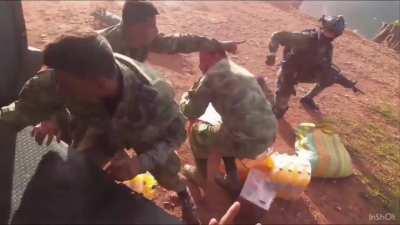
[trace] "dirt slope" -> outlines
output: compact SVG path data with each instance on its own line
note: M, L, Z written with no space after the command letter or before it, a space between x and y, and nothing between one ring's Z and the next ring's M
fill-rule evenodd
M309 188L299 200L291 202L279 200L273 203L272 209L264 216L263 224L344 223L348 224L383 223L394 223L394 221L371 220L370 216L378 213L385 214L398 208L398 202L400 181L398 173L399 169L399 126L400 118L398 109L400 93L399 86L400 56L393 51L346 31L343 36L335 42L334 61L350 79L358 80L360 88L368 94L357 97L350 91L338 86L331 87L316 99L322 110L321 114L307 112L298 102L299 98L309 90L310 85L299 85L297 96L293 98L285 120L280 121L280 135L274 146L275 150L282 152L293 152L294 138L293 128L300 123L328 119L335 122L344 139L353 158L356 175L349 178L332 180L314 179ZM268 40L272 32L280 30L300 30L316 26L316 20L299 12L282 7L278 8L264 2L227 2L180 2L158 1L154 3L161 9L158 21L160 31L166 33L182 32L206 35L222 40L247 40L240 47L238 54L230 56L233 60L247 68L256 75L266 75L271 88L275 89L276 73L277 67L266 67L264 61ZM95 8L101 6L120 15L122 3L117 1L101 2L70 1L66 2L28 1L23 3L30 45L41 48L48 41L65 32L78 32L84 29L95 29L100 28L90 15ZM177 100L199 77L197 54L168 56L162 55L151 55L149 61L172 81L177 95ZM209 191L211 197L201 201L197 198L202 219L206 222L212 216L220 216L231 202L224 191L212 185ZM176 200L170 192L160 189L161 194L156 201L170 213L179 216L180 207L176 206ZM179 152L183 162L191 162L191 155L186 143Z

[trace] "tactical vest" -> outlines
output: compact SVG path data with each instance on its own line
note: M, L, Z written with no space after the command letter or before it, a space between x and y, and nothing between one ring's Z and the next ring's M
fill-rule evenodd
M327 57L330 52L332 47L330 43L326 42L326 43L321 41L318 36L318 31L314 29L305 29L301 33L305 39L306 46L303 46L303 48L294 48L284 47L284 63L291 67L296 68L296 70L307 72L313 71L317 69L321 66L322 62L321 58Z

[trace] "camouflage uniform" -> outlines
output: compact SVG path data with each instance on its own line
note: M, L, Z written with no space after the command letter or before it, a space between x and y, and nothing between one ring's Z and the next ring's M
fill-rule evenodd
M116 152L126 148L133 148L136 152L142 168L141 172L150 171L164 188L179 192L185 190L185 186L179 179L177 175L180 169L180 160L174 152L185 140L186 134L184 127L184 117L179 111L178 105L174 100L174 93L170 85L157 74L144 65L125 56L115 54L117 64L121 72L123 87L121 99L113 113L103 103L91 104L83 102L76 98L62 96L53 70L48 70L41 72L26 83L17 100L8 106L1 108L0 122L8 125L17 131L25 127L48 119L54 114L68 110L71 117L70 126L72 137L71 150L86 152L95 152L95 157L105 160L110 159Z
M168 54L185 53L189 53L201 51L208 51L218 49L221 47L221 43L217 40L195 35L185 34L177 34L168 36L163 34L159 34L149 47L141 48L130 48L126 42L124 38L122 26L121 24L117 24L100 31L98 32L102 35L108 40L112 47L114 52L117 52L128 56L138 61L143 62L147 59L149 51L150 52Z
M254 158L267 149L275 141L277 125L276 120L272 112L270 104L266 99L262 90L254 76L248 71L234 63L228 59L223 59L207 71L207 73L194 86L191 90L183 95L180 105L184 115L190 119L194 119L200 117L205 111L209 103L212 103L216 110L221 115L222 123L220 126L213 126L202 123L194 130L199 136L194 138L197 140L193 142L201 145L192 144L192 148L195 158L207 158L211 148L215 146L218 151L225 157L246 158Z
M288 103L291 95L296 93L294 87L298 82L316 83L315 87L307 94L307 97L312 98L319 94L324 89L334 84L335 82L334 76L332 76L333 70L331 70L333 48L331 43L323 39L319 33L315 30L306 30L300 33L285 32L285 31L274 33L269 44L269 52L274 54L278 49L279 45L284 46L284 57L278 73L278 89L276 93L275 106L280 110L286 110L288 107Z

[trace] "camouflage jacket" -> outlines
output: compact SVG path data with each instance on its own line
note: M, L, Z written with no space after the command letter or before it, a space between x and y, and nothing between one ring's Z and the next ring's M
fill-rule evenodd
M289 32L283 31L274 33L271 38L269 45L269 53L276 53L280 45L284 46L284 59L283 64L289 66L294 66L298 70L304 70L308 71L316 69L329 69L331 65L332 61L333 47L331 43L321 38L320 33L315 30L305 30L299 33L293 32Z
M103 103L90 104L79 99L61 95L55 74L53 70L48 70L41 72L26 83L16 101L5 107L1 108L0 115L0 122L19 130L27 126L49 119L52 115L68 110L71 117L71 126L72 140L71 149L78 151L91 151L101 161L107 160L116 152L125 148L133 148L137 153L143 171L150 170L165 163L170 154L182 144L186 137L184 116L180 114L178 105L174 100L174 93L171 86L157 74L148 67L125 56L115 54L116 62L120 69L122 77L123 91L121 99L112 115Z
M107 38L112 47L114 52L126 55L138 61L143 62L147 59L149 52L162 53L167 54L186 53L190 53L200 51L215 50L213 49L219 48L221 43L217 40L195 35L187 34L182 34L168 35L160 34L152 43L149 47L143 48L130 48L123 37L123 33L121 23L116 25L112 26L98 32L102 35Z
M184 94L180 103L181 110L186 117L193 119L200 117L205 111L210 102L221 116L224 127L239 140L246 141L266 141L270 144L275 139L277 123L270 104L266 99L264 94L260 86L254 76L248 71L228 59L223 59L208 70L206 74L194 85L192 89Z

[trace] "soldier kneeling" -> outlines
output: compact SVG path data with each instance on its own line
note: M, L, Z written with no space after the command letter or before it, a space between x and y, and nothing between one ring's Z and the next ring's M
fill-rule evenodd
M93 32L88 32L77 36L69 35L62 36L54 42L47 45L44 51L44 63L48 68L27 81L17 100L8 106L0 108L0 123L6 124L17 132L27 126L52 118L56 118L66 121L70 135L69 151L74 151L82 155L99 171L103 170L112 178L119 181L128 180L145 171L150 171L162 186L177 193L182 203L182 216L188 224L198 224L199 222L190 194L178 175L180 168L180 159L174 152L183 143L186 137L183 115L179 111L178 105L174 100L174 92L169 83L145 65L130 58L119 54L114 54L111 47L105 38ZM42 130L45 135L51 135L58 132L50 132L47 126L40 126L35 128L33 133ZM124 149L134 149L137 155L129 158ZM62 124L54 123L53 128ZM71 118L62 118L69 115Z
M196 167L185 165L182 173L199 184L204 183L207 171L207 158L212 151L218 151L223 157L226 172L226 176L216 178L216 183L225 188L235 197L239 194L241 186L235 162L235 158L255 158L266 150L275 140L277 128L277 123L271 107L257 79L247 70L231 61L227 56L225 51L204 52L200 52L200 69L204 75L189 91L182 96L181 107L183 114L191 120L191 124L205 112L211 102L222 119L222 124L214 125L203 123L194 123L191 134L197 136L192 144L192 151L195 159Z

